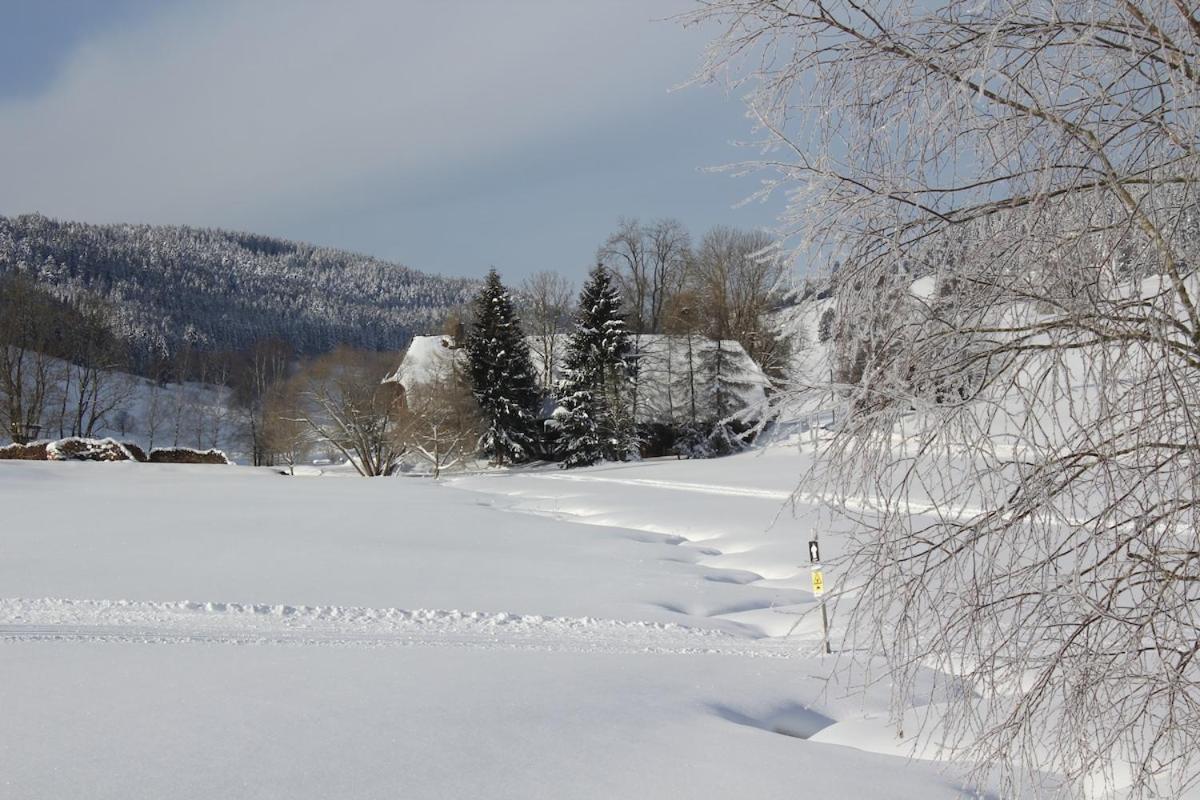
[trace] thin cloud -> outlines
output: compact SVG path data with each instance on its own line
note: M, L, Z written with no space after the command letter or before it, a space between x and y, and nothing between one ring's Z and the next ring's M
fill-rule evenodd
M249 227L265 214L279 219L281 206L332 204L384 176L429 175L462 170L629 113L644 112L685 76L697 59L702 35L650 20L675 11L674 3L399 3L376 0L330 3L279 2L203 3L157 15L138 28L96 38L77 51L50 88L40 96L0 104L0 214L35 210L65 218L189 223Z

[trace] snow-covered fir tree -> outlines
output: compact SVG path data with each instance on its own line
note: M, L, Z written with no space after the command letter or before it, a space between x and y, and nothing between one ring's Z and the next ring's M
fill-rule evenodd
M623 460L632 454L637 444L629 397L633 367L631 342L620 307L620 296L604 266L597 266L591 273L581 293L574 328L567 345L563 363L563 378L558 387L558 402L551 423L560 435L565 467L584 466L603 460Z
M753 384L751 376L747 375L744 362L739 359L726 341L718 339L705 342L696 354L696 361L698 385L696 389L701 405L714 417L713 422L720 422L742 410L746 406L742 398Z
M540 398L526 340L510 294L501 282L499 274L492 268L474 302L474 322L465 344L474 396L478 401L484 417L484 432L480 440L480 450L497 464L521 462L529 458L536 443L536 411Z

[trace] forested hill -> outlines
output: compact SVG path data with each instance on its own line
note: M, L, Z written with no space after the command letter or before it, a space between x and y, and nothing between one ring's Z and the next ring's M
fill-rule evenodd
M99 300L115 335L126 343L133 361L139 366L170 355L185 343L205 351L245 350L259 339L273 337L287 341L302 353L319 353L343 344L368 349L400 349L412 335L435 331L448 308L466 301L474 285L468 280L430 275L367 256L257 235L198 228L137 225L97 225L51 220L39 214L0 218L0 274L21 273L75 307Z

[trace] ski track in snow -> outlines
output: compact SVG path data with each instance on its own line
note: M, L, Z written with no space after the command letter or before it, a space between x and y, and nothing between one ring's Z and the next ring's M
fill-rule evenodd
M480 650L528 650L579 653L683 655L711 654L746 657L801 658L808 656L807 636L742 636L720 630L667 623L575 617L559 617L445 609L408 609L347 606L306 606L190 601L167 602L102 599L34 598L0 598L0 641L75 641L129 643L392 647L456 647ZM791 492L643 478L615 478L591 475L528 474L520 476L546 480L598 482L782 501L795 497ZM552 513L539 509L499 507L508 512L551 516L578 524L588 522L571 514ZM746 570L745 584L762 580L758 574ZM677 544L694 544L683 537L675 537ZM704 553L720 555L720 551L705 547ZM721 611L703 616L720 617Z
M856 496L836 497L815 493L776 490L643 478L616 478L592 475L549 474L526 473L514 477L557 481L596 482L648 487L705 494L775 500L782 502L790 501L820 505L828 503L850 510L867 512L880 510L885 504L882 499ZM942 507L926 503L910 502L905 505L911 514L939 516L948 519L969 519L987 513L984 509L970 506L957 507Z
M667 489L717 495L745 497L785 501L794 496L792 492L720 485L673 481L660 479L640 478L615 478L596 475L549 474L527 473L515 477L545 480L585 482L597 482Z
M435 647L446 646L480 650L509 649L580 653L678 655L727 655L745 657L790 658L804 657L796 640L745 639L720 631L666 623L431 609L408 609L337 606L300 606L187 601L165 602L47 598L0 598L0 641L34 641L43 640L173 644L186 643L380 647L399 646Z

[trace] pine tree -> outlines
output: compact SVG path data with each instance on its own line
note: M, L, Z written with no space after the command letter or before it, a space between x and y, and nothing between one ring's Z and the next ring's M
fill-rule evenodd
M745 408L744 394L753 386L746 375L743 351L730 349L729 342L718 339L705 342L703 347L698 353L698 371L701 382L697 389L711 429L702 447L696 448L695 454L707 457L725 455L743 448L744 443L731 426L736 415Z
M700 381L698 392L701 398L701 404L713 422L719 422L729 416L736 409L738 399L737 390L745 388L742 382L739 382L731 352L727 348L727 343L720 339L706 341L698 353L697 365Z
M558 404L552 421L561 436L565 453L563 467L585 466L601 460L623 460L630 455L636 443L629 394L632 372L631 343L620 308L620 298L606 269L598 265L591 273L581 293L575 324L564 354L563 379L558 386Z
M510 295L503 285L496 270L492 269L474 303L474 323L465 343L473 392L484 416L484 432L480 439L480 450L498 464L521 462L528 459L536 442L536 412L540 399L528 347Z

